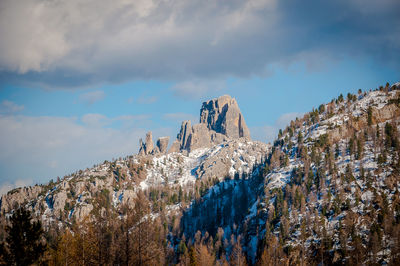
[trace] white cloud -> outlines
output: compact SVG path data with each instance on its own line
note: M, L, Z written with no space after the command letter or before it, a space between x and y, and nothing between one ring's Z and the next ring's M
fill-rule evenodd
M87 104L91 105L103 99L104 99L105 95L104 91L98 90L97 91L93 91L81 94L79 97L79 100Z
M24 108L24 106L23 105L19 105L11 101L5 100L3 100L0 104L0 113L9 114L18 112L23 110Z
M250 128L252 137L253 138L257 140L269 142L273 142L277 137L278 135L279 129L284 129L290 122L291 121L296 119L296 117L300 118L305 114L301 113L291 112L293 113L287 113L283 114L275 121L273 125L269 125L257 127L252 127Z

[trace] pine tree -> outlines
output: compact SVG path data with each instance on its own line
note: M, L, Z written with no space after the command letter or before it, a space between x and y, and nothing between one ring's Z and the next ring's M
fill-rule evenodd
M0 257L4 258L8 265L30 265L39 261L46 249L46 245L41 242L43 231L42 226L40 221L32 221L31 212L22 206L16 210L10 219L11 225L6 227L5 231L6 231L8 235L5 243L0 250L1 253L4 253Z

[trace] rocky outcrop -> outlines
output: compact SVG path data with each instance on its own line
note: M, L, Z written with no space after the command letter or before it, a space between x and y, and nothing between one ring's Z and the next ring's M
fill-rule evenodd
M83 204L76 208L76 209L73 213L74 216L77 221L81 222L84 218L88 216L93 209L93 205L91 204Z
M212 130L209 130L205 124L202 123L194 125L191 129L191 132L186 143L186 146L181 147L184 149L190 152L191 151L200 148L208 148L227 140L228 138L225 136Z
M169 137L162 137L158 139L156 143L156 147L155 148L153 144L152 133L150 130L146 135L146 141L144 144L141 138L139 144L139 155L144 155L157 154L161 153L162 154L166 153L168 146L169 141Z
M42 191L42 187L37 185L32 187L17 188L10 191L2 196L1 195L0 203L0 207L1 213L7 213L9 212L17 206L21 205L25 203L31 199L34 199L38 197L38 196Z
M144 144L142 140L140 137L139 144L139 150L138 154L141 155L146 155L146 147L145 142Z
M161 153L163 154L167 152L167 151L169 140L171 138L167 137L162 137L158 139L156 143L156 153Z
M180 143L180 149L184 150L185 148L186 150L189 145L188 144L189 137L191 137L192 131L191 121L183 121L181 127L180 131L177 137Z
M264 161L266 155L270 148L267 144L256 141L243 141L243 139L237 139L225 142L212 150L204 159L196 170L196 175L201 179L217 178L221 181L227 177L233 178L235 174L241 176L244 174L248 174L252 172L254 167Z
M211 100L203 103L200 114L200 123L206 124L208 128L222 134L231 139L241 138L242 137L250 139L250 133L247 127L236 100L228 95L224 95L216 99Z
M372 111L373 121L377 123L381 123L385 121L390 120L396 117L400 116L400 109L394 104L389 104L380 109L372 108Z
M218 98L203 103L200 113L200 123L192 126L191 121L183 121L181 127L179 134L177 136L177 144L174 143L169 152L185 151L189 152L198 148L208 148L228 140L233 139L244 138L250 141L250 133L248 129L235 99L227 95L225 95Z
M139 154L140 155L145 155L152 154L153 152L153 146L152 133L150 130L146 135L146 140L144 144L141 138L139 142L140 143Z
M61 190L60 192L55 194L53 197L53 211L59 212L58 213L64 209L65 203L67 199L67 194L66 190Z
M150 154L153 150L153 146L152 133L150 130L146 135L146 154Z
M169 153L174 152L185 151L189 152L198 148L207 148L211 147L216 144L221 143L229 138L221 134L209 129L206 124L202 123L191 126L191 121L183 121L181 127L181 128L176 140L170 148Z

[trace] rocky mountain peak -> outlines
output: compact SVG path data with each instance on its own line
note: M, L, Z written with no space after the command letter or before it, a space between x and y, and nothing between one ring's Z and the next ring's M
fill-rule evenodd
M207 101L203 103L200 112L200 124L191 125L191 121L186 121L182 122L181 128L176 140L170 148L170 152L185 151L191 151L198 148L208 148L228 140L242 138L250 139L250 133L235 99L228 95L225 95L218 98Z
M228 95L223 95L216 99L213 99L203 103L200 113L200 123L203 123L207 125L208 129L214 130L215 132L220 133L231 139L239 138L242 137L250 139L250 133L245 122L238 105L235 99Z
M200 123L193 125L191 121L183 121L176 140L172 144L168 152L181 152L185 151L189 152L195 149L202 148L209 148L228 140L243 138L250 141L250 132L247 126L237 103L236 99L228 95L224 95L214 99L203 102L200 112ZM161 153L165 153L168 146L169 139L165 138L160 138L156 143L156 147L153 147L152 135L150 131L146 136L146 142L140 141L139 155L144 155Z

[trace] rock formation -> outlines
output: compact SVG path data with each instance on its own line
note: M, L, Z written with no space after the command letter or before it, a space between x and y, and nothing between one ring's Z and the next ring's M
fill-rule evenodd
M190 121L186 121L182 122L181 128L176 140L170 148L169 152L187 151L189 152L198 148L207 148L230 139L245 138L250 140L250 133L248 129L235 99L230 97L229 95L225 95L218 98L203 103L200 113L200 123L192 126Z
M233 139L244 138L250 141L250 133L236 101L236 100L228 95L225 95L220 97L203 103L200 112L200 123L192 125L191 121L183 121L176 140L172 144L168 153L185 151L189 152L195 149L202 148L208 148L228 140ZM166 153L168 146L169 138L165 136L156 141L156 147L153 147L152 132L146 133L146 139L145 143L140 139L139 155L160 154Z
M146 135L146 141L144 144L141 138L139 141L139 147L140 145L139 151L139 155L145 155L152 154L154 149L153 146L152 133L150 130Z
M144 155L146 154L145 150L146 150L145 144L143 142L141 138L140 137L139 144L139 150L138 154L140 155Z
M159 153L163 154L166 153L168 146L169 141L169 137L162 137L158 139L156 143L156 147L155 148L153 144L152 133L150 130L146 135L146 141L144 144L141 138L139 144L139 150L138 154L141 155L157 154Z
M178 151L185 151L183 150L190 151L199 148L205 148L210 147L216 144L218 144L228 139L225 135L221 134L209 129L206 124L202 123L196 124L192 126L191 125L190 121L184 121L181 126L180 132L177 138L179 145ZM177 147L172 147L171 146L170 152L172 152L172 148L174 151Z
M24 203L25 202L27 198L37 198L38 196L42 191L42 187L37 185L32 187L17 188L10 191L6 194L2 195L0 199L0 213L7 213L11 211L14 207Z
M156 143L156 153L162 153L162 154L166 153L168 147L169 139L171 138L167 137L162 137L158 139Z
M235 99L230 97L229 95L225 95L215 99L211 100L203 103L200 114L200 123L206 124L208 128L222 134L231 139L243 137L250 139L250 133L248 129Z
M191 121L183 121L181 127L180 131L177 137L180 143L180 149L187 149L188 145L188 140L192 133L192 130Z
M146 154L148 154L152 153L153 149L153 146L152 133L150 130L146 135Z

